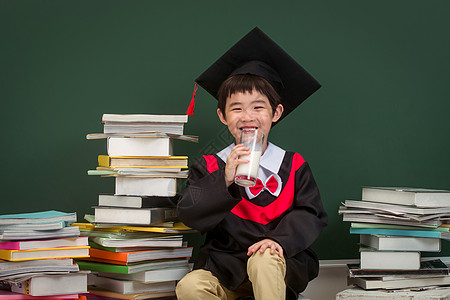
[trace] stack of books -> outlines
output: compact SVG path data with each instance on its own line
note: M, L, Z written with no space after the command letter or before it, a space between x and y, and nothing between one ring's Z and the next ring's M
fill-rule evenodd
M449 269L440 259L433 259L421 257L421 252L441 252L441 239L450 239L449 227L450 213L450 191L412 188L370 187L362 187L362 200L346 200L340 208L339 213L343 215L343 220L351 223L350 234L360 234L360 265L349 265L349 284L353 284L365 289L400 289L405 288L450 285Z
M89 237L90 248L90 258L77 261L81 269L93 271L88 280L90 296L109 297L117 299L131 299L169 297L174 297L176 282L189 272L189 259L192 255L193 248L183 241L182 233L193 232L177 220L176 205L179 197L177 187L179 178L187 178L188 161L186 156L174 156L173 138L189 141L199 141L196 137L183 135L183 127L187 120L187 115L109 115L103 115L104 132L94 137L107 137L107 155L98 155L98 167L87 174L115 178L115 192L110 194L100 194L92 216L84 216L90 223L78 224L81 228L82 234ZM92 133L87 139L93 138Z
M79 271L78 265L74 263L73 258L81 258L89 256L88 238L80 236L80 229L76 226L69 226L76 221L76 213L67 213L56 211L42 211L40 212L4 215L0 215L0 275L1 285L9 290L0 292L0 299L34 299L38 296L48 299L78 299L79 294L86 293L87 289L87 272Z

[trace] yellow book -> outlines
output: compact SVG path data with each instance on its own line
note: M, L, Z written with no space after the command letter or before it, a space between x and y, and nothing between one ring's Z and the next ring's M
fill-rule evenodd
M10 250L0 249L0 258L9 261L21 261L39 259L69 258L74 258L89 257L89 246L78 246L76 247L68 247L50 248L42 249L20 250Z
M150 168L188 168L188 156L179 156L157 157L144 157L122 156L118 156L98 155L98 163L100 167L127 167Z
M192 232L196 231L181 222L176 222L172 227L156 226L125 226L103 227L97 227L91 223L75 223L71 225L75 226L79 226L80 230L91 230L113 232L129 231L138 232L143 232L166 233L185 233Z

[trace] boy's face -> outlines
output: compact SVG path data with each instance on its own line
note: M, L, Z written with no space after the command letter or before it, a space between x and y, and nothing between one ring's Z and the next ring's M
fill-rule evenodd
M245 128L255 128L263 132L266 138L264 145L263 152L267 146L267 139L272 123L278 121L283 111L283 107L280 103L273 112L268 97L255 90L251 93L236 93L227 98L225 109L225 113L218 109L217 112L222 123L226 125L238 144L240 139L241 130Z

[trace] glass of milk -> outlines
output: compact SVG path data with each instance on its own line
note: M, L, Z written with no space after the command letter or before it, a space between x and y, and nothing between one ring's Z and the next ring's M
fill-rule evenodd
M264 139L264 134L256 129L243 129L241 135L240 143L249 148L250 155L241 156L239 159L249 160L249 163L243 163L238 165L235 178L235 183L241 186L248 187L254 186L257 178L260 158L261 157Z

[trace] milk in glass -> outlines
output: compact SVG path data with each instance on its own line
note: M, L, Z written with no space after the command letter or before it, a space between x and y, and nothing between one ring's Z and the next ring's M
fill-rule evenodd
M248 160L250 162L246 163L239 164L236 171L235 182L237 184L246 187L250 187L255 185L258 173L260 157L261 157L264 138L264 134L255 129L249 130L242 130L241 139L241 143L245 146L250 148L250 155L241 156L239 159Z

